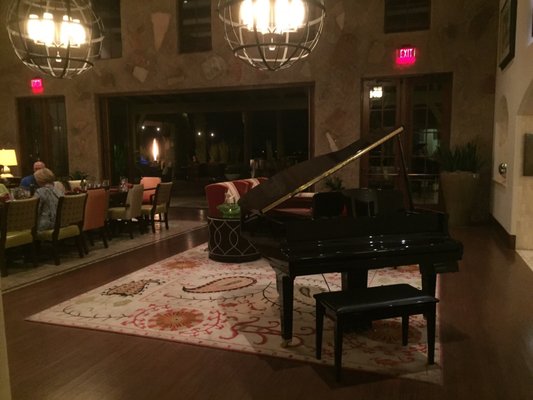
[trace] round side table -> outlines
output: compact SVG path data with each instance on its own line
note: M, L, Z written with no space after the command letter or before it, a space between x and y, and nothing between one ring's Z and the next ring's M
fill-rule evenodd
M241 236L240 231L240 219L226 218L216 218L208 217L208 223L209 239L208 244L209 258L216 261L237 263L251 261L261 258L257 250L248 240Z

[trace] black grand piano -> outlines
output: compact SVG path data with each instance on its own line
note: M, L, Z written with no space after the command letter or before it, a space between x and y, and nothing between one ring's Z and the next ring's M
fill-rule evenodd
M448 231L446 214L429 210L417 210L413 208L404 161L402 168L407 193L396 191L380 191L348 190L342 195L347 198L348 215L328 211L326 207L338 207L332 196L315 194L313 206L327 211L312 218L284 211L283 204L299 193L389 140L397 139L403 160L400 135L404 128L400 128L365 136L341 150L323 155L288 168L251 190L239 200L241 211L241 232L269 262L277 276L277 289L280 296L280 317L283 343L287 343L292 337L293 301L294 280L297 276L336 272L342 272L342 290L356 290L367 285L368 270L373 269L413 264L419 264L423 289L434 296L436 287L437 273L457 271L463 250L461 243L451 238ZM362 203L366 212L358 212ZM318 201L321 197L325 198L323 204ZM356 193L355 198L350 198L352 193Z

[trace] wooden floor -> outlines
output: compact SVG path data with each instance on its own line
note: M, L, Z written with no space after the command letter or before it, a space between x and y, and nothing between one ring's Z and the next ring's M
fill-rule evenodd
M465 252L459 273L443 275L439 279L441 301L438 308L442 346L443 386L373 374L345 371L343 384L335 383L332 368L290 361L111 333L25 322L27 316L164 258L205 242L207 238L207 230L200 230L87 267L4 295L7 336L13 399L109 400L166 399L336 399L432 399L482 399L533 400L533 273L514 251L505 249L492 226L461 228L451 233L465 244ZM204 218L203 214L191 209L178 209L176 217L187 219Z

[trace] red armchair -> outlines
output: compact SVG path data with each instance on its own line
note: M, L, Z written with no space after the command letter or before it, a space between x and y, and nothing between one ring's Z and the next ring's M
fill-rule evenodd
M224 203L226 192L229 192L237 202L241 196L245 194L250 189L250 184L243 180L239 180L235 181L229 181L210 184L205 187L206 197L208 205L208 217L220 218L221 214L217 207L218 206Z
M159 177L142 177L140 181L144 188L142 204L152 204L153 196L155 196L156 189L158 185L163 180Z

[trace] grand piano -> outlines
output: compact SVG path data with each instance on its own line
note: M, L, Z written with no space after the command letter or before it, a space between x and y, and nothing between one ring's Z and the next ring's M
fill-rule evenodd
M283 345L292 339L294 281L297 276L337 272L342 273L342 290L356 290L367 286L368 270L412 264L418 264L421 275L422 290L435 295L437 273L458 271L458 261L462 258L463 248L460 242L450 237L447 225L447 214L435 211L414 209L410 192L400 136L404 128L400 127L391 130L366 135L343 149L319 156L286 169L256 187L240 198L241 216L241 232L269 262L276 274L277 289L280 297L280 316ZM349 207L350 213L326 212L313 218L287 212L283 206L294 196L388 141L397 139L403 164L402 169L407 193L396 191L374 191L366 203L366 213L356 212L357 206ZM350 199L353 190L344 192L348 204L364 203L365 198ZM313 206L324 209L324 204L315 201ZM326 207L335 202L325 201ZM396 198L398 192L403 198Z

